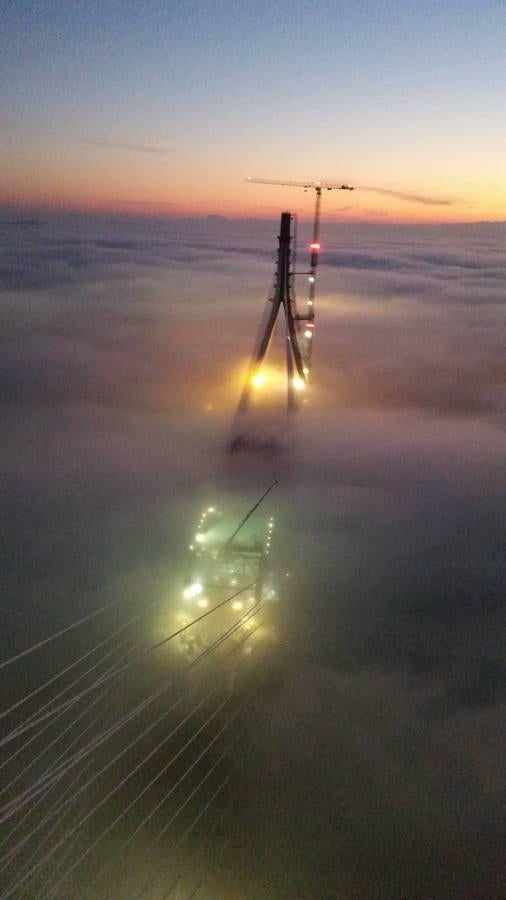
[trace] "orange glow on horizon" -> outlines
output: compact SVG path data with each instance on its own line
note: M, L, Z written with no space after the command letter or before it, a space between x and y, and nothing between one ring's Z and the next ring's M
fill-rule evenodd
M189 173L182 171L180 178L155 170L134 173L127 166L115 170L113 176L108 168L99 168L85 178L77 177L75 170L56 169L44 172L44 178L18 171L10 180L9 186L0 191L0 205L10 208L70 212L99 213L130 215L204 218L209 215L219 215L229 218L277 219L281 210L288 208L296 212L302 220L311 221L313 214L314 197L312 193L266 185L253 186L232 177L195 185ZM377 196L368 191L357 188L344 204L338 192L326 193L322 209L322 220L328 222L378 222L408 224L495 221L506 221L506 184L499 189L489 185L473 186L461 192L463 200L454 189L455 199L436 201L442 192L423 185L420 202L409 202L397 196ZM424 201L424 194L437 198Z

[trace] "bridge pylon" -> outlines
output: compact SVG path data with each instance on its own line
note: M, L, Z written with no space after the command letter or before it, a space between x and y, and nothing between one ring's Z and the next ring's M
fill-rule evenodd
M281 212L276 268L273 293L269 300L270 308L265 325L262 330L252 356L247 376L238 405L234 426L235 430L240 430L241 419L249 409L252 393L262 382L261 368L269 349L278 316L284 314L284 329L286 348L287 408L289 413L297 408L297 393L304 390L309 372L309 344L307 338L304 346L301 322L310 317L297 314L294 284L295 274L293 264L295 248L295 234L296 220L291 212ZM248 443L243 434L239 433L230 441L229 448L232 452L247 448ZM305 328L311 327L314 316Z

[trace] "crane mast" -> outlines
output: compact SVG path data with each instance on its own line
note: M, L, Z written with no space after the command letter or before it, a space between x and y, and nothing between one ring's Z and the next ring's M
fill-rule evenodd
M303 371L302 376L305 382L309 380L311 373L312 351L315 314L316 286L316 280L320 247L320 230L322 191L341 190L354 191L352 184L331 182L326 180L310 181L298 181L263 179L249 176L246 180L251 183L303 188L304 191L315 190L315 202L312 235L310 246L309 268L307 272L292 272L292 275L301 275L306 274L308 278L308 286L307 309L305 313L299 313L294 310L294 318L297 323L305 322L300 349L303 362Z
M247 182L294 187L315 191L315 202L312 238L310 245L309 269L301 272L295 270L295 239L296 217L291 212L283 212L281 216L274 290L273 295L268 299L271 305L250 362L249 370L239 402L233 426L233 436L229 443L229 451L233 453L244 450L271 449L271 441L258 440L247 435L244 430L244 416L249 407L252 391L261 385L263 378L260 371L271 342L278 315L282 309L285 317L285 333L287 388L287 410L289 415L297 406L297 393L303 390L310 378L315 314L316 278L320 247L319 239L322 195L323 190L354 190L351 185L320 181L297 182L260 179L249 177ZM306 311L302 314L297 311L295 292L295 279L296 275L307 275L309 286Z

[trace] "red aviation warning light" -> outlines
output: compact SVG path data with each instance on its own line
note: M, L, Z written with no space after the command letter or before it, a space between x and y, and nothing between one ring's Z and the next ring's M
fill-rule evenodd
M313 277L313 282L310 283L310 292L311 294L314 287L314 278L316 270L318 263L318 256L321 246L318 240L314 239L309 246L311 251L310 264L311 270L311 274Z
M303 354L301 358L302 364L302 372L297 365L298 377L302 379L302 374L307 381L311 366L313 324L315 316L316 276L321 248L319 240L321 203L323 190L340 190L353 191L353 185L346 183L329 182L325 180L311 181L289 181L254 178L249 176L247 182L302 188L306 191L311 189L315 191L315 202L313 228L310 242L307 246L310 251L309 258L309 269L306 273L298 272L290 273L294 275L307 274L309 287L307 303L307 309L304 315L295 315L295 320L306 322L304 334L306 340L302 348ZM294 389L298 391L298 387L294 385Z

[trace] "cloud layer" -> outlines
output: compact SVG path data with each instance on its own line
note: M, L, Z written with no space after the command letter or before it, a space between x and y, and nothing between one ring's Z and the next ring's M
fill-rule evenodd
M504 368L502 334L505 273L504 226L386 227L333 225L326 228L317 307L314 386L289 439L278 491L276 568L289 573L279 611L280 655L285 661L278 681L257 704L243 768L251 796L237 820L227 891L251 885L251 897L310 897L499 897L498 842L502 823L499 760L504 737L504 570L501 543L505 485ZM223 448L240 385L235 369L248 355L273 274L276 223L56 218L5 228L1 265L4 325L1 457L4 485L2 520L6 554L4 604L8 625L3 637L22 627L24 645L47 632L48 621L65 621L69 603L80 609L106 590L145 590L147 600L182 562L189 524L202 497L219 495L233 503L256 496L266 472L251 472L237 484L224 463Z
M450 206L455 205L456 201L449 199L433 197L425 195L418 194L368 186L360 186L361 190L402 200L406 202L431 206Z
M156 144L144 143L134 144L101 139L81 139L80 143L87 145L114 150L119 150L138 153L157 154L165 155L171 152L168 148Z

